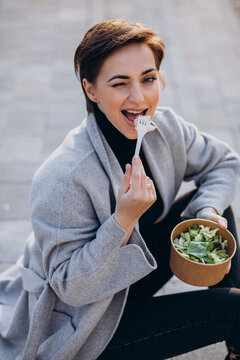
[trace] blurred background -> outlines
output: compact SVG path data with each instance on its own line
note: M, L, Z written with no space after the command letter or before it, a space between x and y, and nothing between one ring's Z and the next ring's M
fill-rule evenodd
M28 0L0 0L0 272L13 263L23 251L25 240L31 230L29 215L29 194L32 176L36 170L49 155L62 141L69 130L79 125L86 114L85 103L80 85L74 74L73 59L75 50L86 30L92 25L104 19L123 18L144 23L157 31L162 37L166 46L166 55L161 69L167 82L167 88L161 93L160 104L170 106L187 120L197 125L201 131L207 132L227 142L240 154L240 0L235 0L63 0L42 1ZM224 344L220 343L173 359L223 359L225 352ZM174 278L159 294L191 290L195 289ZM240 188L238 183L238 189L233 205L240 230ZM192 183L183 185L180 193L192 187Z

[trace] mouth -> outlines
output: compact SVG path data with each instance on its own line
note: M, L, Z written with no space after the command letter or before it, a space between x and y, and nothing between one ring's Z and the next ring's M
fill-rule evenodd
M121 111L125 118L127 122L130 126L135 126L134 124L134 120L139 116L143 116L147 114L148 109L143 109L145 110L138 110L140 111L134 110L123 110Z

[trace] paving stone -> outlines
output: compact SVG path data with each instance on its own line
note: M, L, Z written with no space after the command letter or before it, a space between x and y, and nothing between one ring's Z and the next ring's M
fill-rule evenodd
M185 283L180 280L175 276L173 276L168 283L163 286L163 288L162 288L154 295L157 296L169 294L179 293L185 291L183 292L198 290L203 290L207 288L205 287L200 287L189 285Z
M205 73L209 72L210 68L209 63L208 61L205 61L194 54L192 56L187 59L187 63L186 66L189 73L193 74L198 73Z
M73 105L75 106L60 106L57 108L53 109L50 113L50 118L48 124L48 129L52 129L53 130L58 128L59 129L69 129L69 130L79 125L80 125L81 121L82 121L82 117L80 117L80 111L79 106Z
M212 107L215 106L221 106L222 100L221 95L218 93L217 88L208 88L206 83L206 89L198 87L193 88L193 91L195 96L198 100L198 103L200 107L207 105Z
M26 103L25 108L26 109L18 110L20 109L11 108L8 112L7 116L8 120L4 127L5 130L16 130L22 133L24 133L30 131L36 133L40 133L40 134L45 131L46 126L48 119L48 112L43 109L39 111L37 110L31 110Z
M43 143L43 138L39 136L34 135L30 136L29 132L27 136L22 134L10 132L6 134L1 134L0 139L0 161L7 161L11 162L16 161L22 161L37 162L41 158Z
M239 155L240 153L240 146L239 137L240 127L239 118L232 118L231 121L232 122L228 121L228 125L229 131L232 137L231 144L235 150Z
M207 132L211 135L212 135L228 144L236 151L235 146L235 145L232 140L233 140L233 138L227 126L220 127L204 126L202 124L201 129L202 131Z
M218 360L224 360L227 353L226 349L225 342L220 342L222 343L219 343L202 348L185 354L171 358L171 360L213 360L211 359Z
M235 215L238 219L240 217L240 213L239 209L240 205L240 180L239 180L236 186L236 192L235 197L232 204L234 209L235 209ZM239 224L240 226L240 223Z
M176 107L176 100L174 96L174 93L169 90L167 86L167 88L163 90L160 96L159 106L168 106L173 108L174 110Z
M11 184L21 183L30 184L32 178L34 173L39 167L41 164L41 162L36 163L22 162L18 161L16 162L11 162L11 164L8 163L10 162L0 162L0 188L3 183L7 183Z
M65 130L67 129L59 130L57 129L53 130L49 129L46 135L44 145L44 149L42 157L43 162L61 143L62 143L66 136L69 130L70 132L71 128L70 126L68 131Z
M2 221L1 219L0 224L0 264L14 264L17 260L23 253L26 240L32 230L31 226L30 221L26 220Z
M6 184L2 183L4 184L0 184L1 189L0 196L0 219L24 219L22 218L28 219L30 214L29 213L29 198L30 184Z
M7 105L4 109L4 107L0 108L0 134L2 130L3 129L7 127L8 117L7 119L7 114L8 110L7 109Z
M73 72L74 71L69 72L71 73L61 74L61 72L59 77L57 73L52 80L52 88L54 92L55 96L60 96L58 95L65 97L67 100L70 96L70 98L74 98L75 92L77 88L77 85L75 76ZM70 68L72 68L72 63L71 66Z
M232 100L224 102L224 111L225 111L227 115L234 116L239 116L240 112L240 103L233 100L231 101Z
M224 99L231 99L231 101L235 101L240 102L240 85L239 80L240 82L240 77L238 74L222 78L221 85L222 97L223 95ZM240 65L238 69L240 72Z
M217 107L215 108L206 108L200 107L199 112L199 123L202 125L208 126L209 125L212 127L216 127L220 126L227 125L227 124L223 111Z

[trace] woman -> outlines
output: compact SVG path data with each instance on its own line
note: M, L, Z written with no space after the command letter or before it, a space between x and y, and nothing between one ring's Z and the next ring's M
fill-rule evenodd
M183 218L192 218L196 216L213 220L221 227L226 228L228 218L230 230L236 235L234 220L229 205L232 199L239 171L239 158L227 145L199 132L194 126L186 122L168 108L157 109L162 79L159 72L164 53L164 44L150 28L122 20L112 20L95 25L86 33L75 54L75 68L86 96L88 116L79 127L70 132L63 143L38 170L33 179L31 199L31 212L33 231L27 241L24 257L13 267L1 275L0 288L0 300L2 305L0 359L53 359L62 360L79 359L83 360L104 359L163 359L223 340L228 341L236 350L240 348L240 299L238 261L239 253L235 256L229 273L217 288L167 296L153 297L154 293L172 277L169 265L169 234L173 226ZM137 135L133 120L139 115L150 115L153 119L152 131L145 135L139 157L133 157ZM173 204L174 199L183 180L193 180L198 188Z

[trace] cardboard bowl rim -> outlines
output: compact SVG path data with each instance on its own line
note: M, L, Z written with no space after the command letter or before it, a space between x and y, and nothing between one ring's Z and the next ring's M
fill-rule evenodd
M231 260L235 254L236 252L236 242L235 238L231 232L227 229L221 229L228 232L232 237L234 241L234 249L232 255L227 259L220 263L210 264L206 264L197 262L193 260L188 259L181 254L175 247L173 243L173 236L172 236L175 229L181 224L186 223L190 221L196 220L196 222L199 221L205 221L210 223L213 225L217 225L217 223L211 220L204 219L198 218L194 218L196 219L188 219L181 222L176 225L173 229L170 237L171 241L172 249L185 260L191 263L196 264L203 267L210 266L210 267L217 266L224 264L225 264Z

